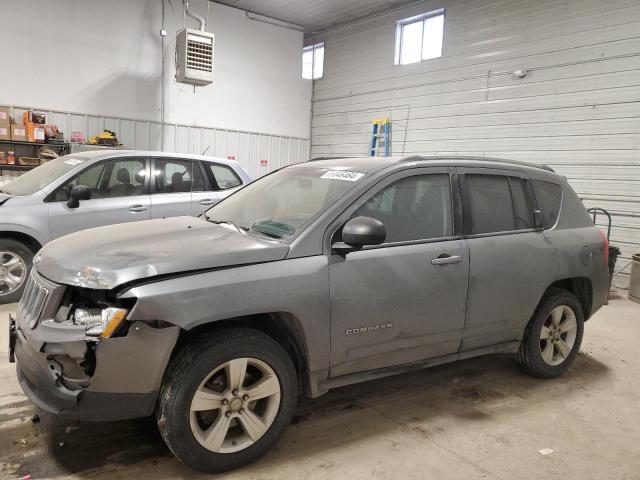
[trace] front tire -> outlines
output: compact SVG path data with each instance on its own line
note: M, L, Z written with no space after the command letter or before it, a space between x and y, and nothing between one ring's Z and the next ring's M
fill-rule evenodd
M584 330L584 316L582 306L577 297L568 291L558 289L550 292L542 299L533 316L526 328L520 348L515 357L516 362L529 374L543 378L553 378L564 374L569 368L575 359L580 347Z
M297 376L289 355L276 341L259 331L241 328L217 332L188 344L173 361L163 387L156 415L159 428L165 442L176 457L191 468L208 473L220 473L252 463L271 449L291 420L297 400Z
M23 293L28 275L32 267L34 252L24 244L16 240L8 238L0 238L0 304L7 304L19 301Z

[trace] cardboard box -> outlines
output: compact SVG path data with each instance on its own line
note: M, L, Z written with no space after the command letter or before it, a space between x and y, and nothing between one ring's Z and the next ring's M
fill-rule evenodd
M39 166L40 164L40 159L35 157L19 157L16 162L18 165L27 166Z
M29 122L26 126L27 130L27 141L31 142L44 143L45 137L44 128L40 125Z
M23 113L23 124L27 125L29 123L34 123L39 125L43 125L46 123L45 119L45 115L31 111L28 111Z
M0 107L0 123L10 123L10 115L9 108L5 107Z
M10 125L11 135L11 140L20 141L27 141L27 129L25 126L21 125L12 124Z
M6 125L5 123L0 123L0 140L11 140L11 134L10 125L7 121Z

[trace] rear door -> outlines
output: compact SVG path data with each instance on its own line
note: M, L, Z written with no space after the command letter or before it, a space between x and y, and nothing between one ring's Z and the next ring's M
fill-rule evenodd
M203 191L205 179L198 162L190 159L172 158L159 158L153 158L152 173L151 218L160 218L192 215L192 191Z
M504 342L520 340L525 326L546 289L556 276L557 262L554 247L545 231L533 229L533 211L536 206L529 179L521 172L508 170L484 168L458 168L462 190L465 234L470 252L469 289L465 325L462 334L462 350L470 350Z
M230 166L208 161L201 161L200 164L205 175L205 188L197 191L193 191L192 202L192 215L198 215L238 189L244 184L236 172Z
M123 157L99 162L88 167L72 179L54 191L46 200L48 206L50 227L52 239L81 230L106 225L146 220L150 219L150 197L148 191L147 179L149 170L147 158ZM70 189L76 185L84 185L90 188L92 195L90 200L80 201L79 207L72 209L66 206Z

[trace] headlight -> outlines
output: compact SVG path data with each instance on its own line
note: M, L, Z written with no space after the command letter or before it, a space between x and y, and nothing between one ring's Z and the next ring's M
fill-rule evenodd
M87 336L101 336L108 339L115 331L125 318L128 312L126 309L116 308L97 309L95 308L83 309L77 308L73 316L73 320L77 325L81 325L85 327Z

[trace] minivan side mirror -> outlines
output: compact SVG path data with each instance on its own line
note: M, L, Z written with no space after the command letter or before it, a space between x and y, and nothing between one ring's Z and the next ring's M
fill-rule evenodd
M358 250L367 245L378 245L384 243L386 236L386 230L384 224L377 219L361 216L349 220L344 226L342 230L342 242L337 242L332 245L332 250L337 254L345 255L350 252Z
M80 200L89 200L91 197L91 191L89 187L82 185L75 185L71 190L69 194L69 198L67 202L67 207L73 209L78 208L80 204Z
M542 230L543 229L544 221L542 211L538 209L533 210L534 229L538 230Z

